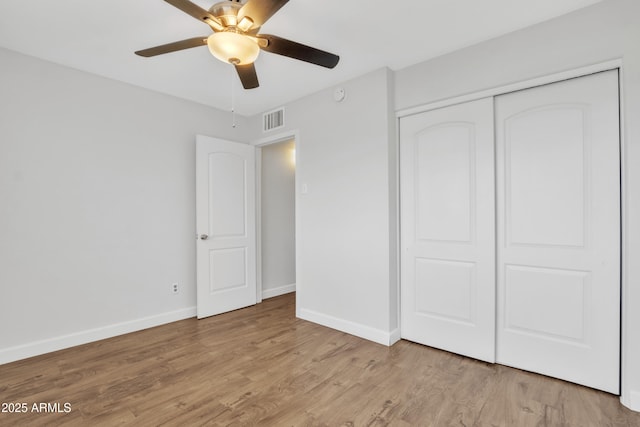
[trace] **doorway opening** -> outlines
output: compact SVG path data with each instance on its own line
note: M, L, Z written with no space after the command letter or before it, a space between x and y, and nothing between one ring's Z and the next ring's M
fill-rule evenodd
M258 190L258 301L296 291L296 275L295 202L295 158L295 139L291 137L286 139L276 141L259 146L257 152L258 175L259 179Z

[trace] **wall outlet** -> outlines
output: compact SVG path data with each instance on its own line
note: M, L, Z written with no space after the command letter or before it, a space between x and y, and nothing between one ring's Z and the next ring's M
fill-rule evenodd
M180 289L178 283L172 283L171 288L172 295L173 294L178 294Z

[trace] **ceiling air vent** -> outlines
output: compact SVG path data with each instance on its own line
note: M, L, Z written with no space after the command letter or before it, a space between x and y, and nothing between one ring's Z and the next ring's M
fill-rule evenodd
M263 132L266 132L284 127L284 108L279 109L271 111L263 114Z

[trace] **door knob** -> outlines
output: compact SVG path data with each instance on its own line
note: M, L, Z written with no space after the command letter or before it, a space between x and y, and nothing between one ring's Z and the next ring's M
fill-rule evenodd
M206 240L208 239L208 235L206 234L201 234L200 237L201 240Z

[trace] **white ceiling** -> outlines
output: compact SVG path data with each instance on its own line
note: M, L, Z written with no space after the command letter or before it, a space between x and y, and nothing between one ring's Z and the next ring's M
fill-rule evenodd
M260 88L244 91L232 67L213 58L205 46L151 58L134 56L134 51L182 39L211 34L208 26L161 0L1 0L0 5L0 46L71 67L226 110L231 109L232 93L236 112L247 115L263 112L309 94L385 66L395 70L540 22L601 1L597 0L334 0L291 0L263 26L261 32L280 36L338 54L341 58L337 68L330 70L263 51L256 62ZM193 0L202 7L207 8L217 0Z

